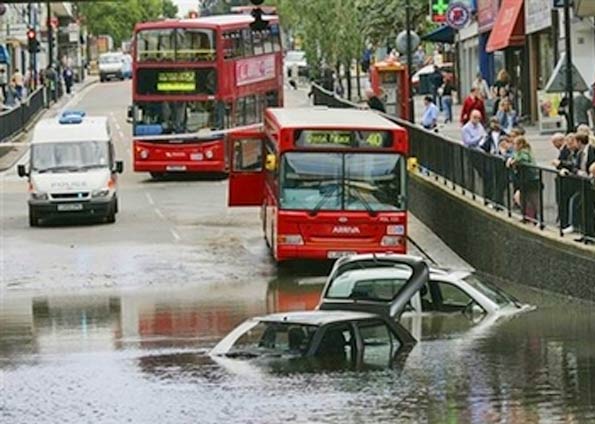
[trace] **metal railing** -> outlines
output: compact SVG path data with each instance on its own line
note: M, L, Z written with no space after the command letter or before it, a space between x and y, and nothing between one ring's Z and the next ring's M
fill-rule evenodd
M523 221L534 225L540 229L551 228L557 229L561 237L565 235L564 229L572 226L577 239L586 243L595 241L595 185L594 180L574 175L561 175L557 170L538 166L507 166L505 157L488 154L482 150L467 148L460 142L426 130L409 122L384 115L389 119L406 128L409 132L410 148L410 155L416 158L421 171L450 189L470 197L488 207L506 214L510 217L518 217ZM314 84L312 91L315 105L344 108L351 108L359 106L344 100Z
M0 144L5 142L25 129L25 128L40 111L48 106L53 102L58 100L62 95L61 90L57 90L53 98L47 86L41 86L14 108L0 114Z

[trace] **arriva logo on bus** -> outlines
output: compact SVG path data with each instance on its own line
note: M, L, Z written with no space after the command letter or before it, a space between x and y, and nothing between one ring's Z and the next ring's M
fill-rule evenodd
M358 227L352 226L334 226L332 232L334 234L360 234L360 230Z

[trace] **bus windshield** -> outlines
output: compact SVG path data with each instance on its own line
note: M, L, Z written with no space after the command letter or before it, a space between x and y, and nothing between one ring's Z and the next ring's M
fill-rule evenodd
M317 210L378 211L405 211L405 172L404 157L395 153L330 153L290 152L283 156L281 168L281 182L280 201L282 209L319 211Z
M229 126L229 109L223 102L209 101L195 101L191 102L152 102L136 103L134 130L135 135L152 135L194 133L201 129L222 129Z
M213 30L205 29L184 28L172 29L166 29L144 30L139 32L136 37L137 60L140 62L171 62L175 61L184 62L189 62L212 61L216 59L216 55L215 34Z

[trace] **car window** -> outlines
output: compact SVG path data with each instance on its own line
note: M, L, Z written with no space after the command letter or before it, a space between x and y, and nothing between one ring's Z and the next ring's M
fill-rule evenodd
M330 298L367 300L378 301L391 301L401 289L411 276L412 270L407 267L399 268L395 267L387 268L365 269L357 269L346 271L335 278L332 282L325 297Z
M509 304L514 303L516 299L509 295L505 293L496 287L478 279L475 275L470 275L464 278L464 282L465 281L477 290L483 294L499 306L503 306Z
M465 292L461 289L449 283L441 282L433 282L435 285L433 300L435 305L437 305L436 309L445 312L451 312L463 310L473 299Z
M322 359L330 359L334 361L344 361L349 362L354 361L356 356L355 347L355 339L352 326L348 324L341 324L339 325L332 325L325 329L319 344L315 353L315 357Z
M400 346L398 341L394 336L386 324L380 321L373 321L375 322L363 323L358 324L359 330L363 345L363 360L364 364L368 365L385 367L390 365L396 352Z
M312 337L317 327L298 324L270 323L260 322L255 326L238 338L229 352L229 356L240 355L256 355L269 353L274 354L282 354L303 355L308 351Z

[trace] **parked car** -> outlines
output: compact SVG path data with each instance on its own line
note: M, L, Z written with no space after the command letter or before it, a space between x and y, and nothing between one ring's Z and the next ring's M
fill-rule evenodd
M424 80L434 71L434 64L430 64L423 67L416 72L412 77L412 83L414 90L416 94L428 94L430 91L429 82L426 83ZM456 83L454 71L454 63L444 63L438 66L444 80L449 79L451 80L453 85L456 86Z
M256 359L311 360L329 361L335 366L343 364L350 367L375 366L389 366L396 361L398 355L409 351L417 341L397 320L410 301L428 279L429 269L425 262L419 258L403 255L373 258L388 267L398 267L405 279L399 282L399 289L380 297L364 302L357 298L338 299L331 297L323 298L317 310L274 314L250 319L232 331L212 349L210 356L236 360ZM354 266L349 260L337 261L332 276L350 269Z
M284 57L284 75L287 77L291 77L291 71L296 65L298 69L298 76L307 78L309 75L309 68L304 51L296 50L287 51Z

